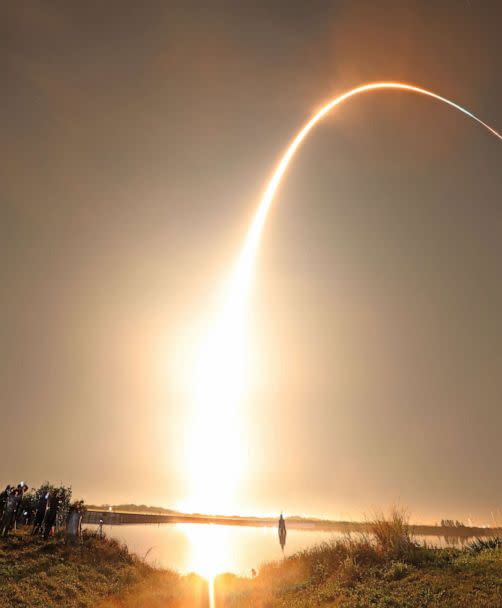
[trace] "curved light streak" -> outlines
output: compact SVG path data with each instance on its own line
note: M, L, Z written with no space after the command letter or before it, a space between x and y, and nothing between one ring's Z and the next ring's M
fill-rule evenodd
M502 135L496 130L465 108L451 100L424 88L404 83L394 82L378 82L362 85L350 90L335 98L322 107L301 129L289 145L276 167L263 194L249 229L235 269L234 279L231 285L229 304L232 309L238 299L242 304L249 284L249 280L262 232L270 209L274 200L275 195L293 157L309 133L325 116L342 103L360 94L385 89L405 91L433 98L459 111L478 123L494 136L502 141Z

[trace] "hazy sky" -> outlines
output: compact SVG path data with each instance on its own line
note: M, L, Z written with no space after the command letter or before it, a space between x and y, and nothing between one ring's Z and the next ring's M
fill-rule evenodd
M1 251L0 482L53 480L72 483L76 494L94 502L135 502L176 506L188 491L180 462L190 409L175 377L181 346L210 311L217 290L230 269L259 196L277 158L300 125L327 99L367 80L404 80L427 87L466 106L494 127L502 130L502 4L498 1L305 1L93 2L25 0L0 7L1 91ZM489 521L491 511L502 521L502 144L465 117L431 100L391 91L355 99L327 119L304 145L284 183L266 229L253 292L254 380L242 412L246 431L240 440L250 456L240 492L239 511L305 513L351 518L397 501L408 506L414 519L428 521L448 517Z

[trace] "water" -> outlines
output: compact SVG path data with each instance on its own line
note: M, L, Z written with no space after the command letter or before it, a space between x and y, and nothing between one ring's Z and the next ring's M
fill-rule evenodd
M251 576L253 569L257 570L261 563L283 558L276 527L251 527L209 524L179 523L181 524L143 524L103 526L107 535L127 544L129 550L142 557L150 564L165 568L173 569L183 574L194 572L207 577L226 572L230 572L244 576ZM295 529L288 529L285 555L289 555L307 547L335 538L342 538L343 534L339 532ZM87 524L86 528L94 529L98 526Z
M173 569L183 574L195 572L211 580L217 574L229 572L243 576L252 576L252 569L257 570L263 562L282 559L282 555L276 527L253 527L207 524L179 523L181 524L141 524L104 526L107 535L127 544L128 548L151 564L162 568ZM346 537L343 532L288 528L285 556L322 542ZM426 541L428 545L443 546L461 546L461 540L429 536L417 537L417 541ZM97 527L92 525L87 525L88 529Z

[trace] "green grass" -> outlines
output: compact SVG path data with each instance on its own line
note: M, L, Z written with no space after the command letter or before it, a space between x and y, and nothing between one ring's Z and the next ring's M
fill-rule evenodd
M389 518L379 516L370 526L372 534L325 543L298 553L281 561L263 565L257 577L251 580L226 575L216 580L217 608L308 608L312 607L351 608L502 608L502 543L496 540L477 542L464 550L431 548L417 542L413 538L404 513L394 510Z
M198 576L181 576L171 571L154 569L129 553L126 547L111 539L100 539L94 534L84 534L83 543L75 545L65 545L63 538L55 538L45 542L22 533L17 533L0 542L0 608L47 608L54 607L153 608L207 608L207 583Z

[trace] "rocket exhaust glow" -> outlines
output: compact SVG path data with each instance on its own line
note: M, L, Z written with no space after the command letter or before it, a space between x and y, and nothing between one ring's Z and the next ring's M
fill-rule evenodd
M426 89L400 82L377 82L363 85L350 90L328 102L305 124L290 143L274 170L259 203L227 287L223 310L202 345L191 385L195 392L196 412L192 428L191 454L188 460L188 476L191 480L193 492L191 503L195 508L223 512L231 507L230 502L243 468L240 458L239 423L239 403L246 390L247 327L246 318L249 287L256 257L265 223L276 193L293 157L312 129L334 108L357 95L385 89L405 91L429 97L441 102L464 114L487 130L490 134L502 141L500 133L466 109L452 101Z

